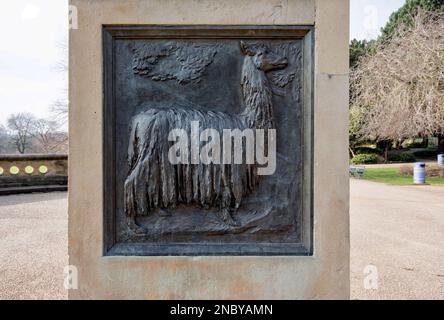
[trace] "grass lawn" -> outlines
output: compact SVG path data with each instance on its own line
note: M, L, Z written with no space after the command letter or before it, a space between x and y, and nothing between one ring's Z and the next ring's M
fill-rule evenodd
M409 176L402 176L399 172L399 168L366 168L363 178L364 179L377 182L381 182L394 185L413 185L413 177ZM428 185L429 184L444 184L444 178L427 177L426 181Z

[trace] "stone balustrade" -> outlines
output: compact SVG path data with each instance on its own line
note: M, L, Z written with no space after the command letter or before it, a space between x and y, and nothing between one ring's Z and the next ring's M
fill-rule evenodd
M0 195L20 193L56 191L63 191L67 189L68 167L68 156L55 154L29 154L25 155L0 155Z

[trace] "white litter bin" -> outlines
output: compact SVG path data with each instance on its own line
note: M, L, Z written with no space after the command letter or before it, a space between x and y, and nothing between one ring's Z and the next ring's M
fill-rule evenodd
M414 184L425 184L426 182L426 164L423 162L419 162L414 164Z

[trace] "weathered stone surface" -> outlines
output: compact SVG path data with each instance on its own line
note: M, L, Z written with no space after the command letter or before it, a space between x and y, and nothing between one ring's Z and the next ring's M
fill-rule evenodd
M109 226L105 234L107 255L306 255L312 253L311 238L312 232L310 199L303 200L303 193L311 193L312 131L312 97L305 88L312 88L312 31L306 27L227 26L121 27L114 26L104 29L105 73L105 127L104 158L111 162L105 168L105 221ZM218 151L213 163L204 163L201 158L207 144L199 141L204 130L212 130ZM180 139L186 141L180 163L171 163L170 151L178 142L170 140L170 134L181 129ZM236 132L251 133L244 148L238 139L228 142L224 138ZM256 146L261 139L267 142L267 162L258 164L258 157L264 156ZM193 147L202 153L193 159ZM240 153L242 164L235 162ZM226 149L230 150L230 157L226 159Z
M79 289L70 292L70 299L89 298L182 299L333 299L349 297L349 248L347 150L348 130L348 19L349 5L347 0L254 1L250 0L200 1L147 1L142 0L122 1L71 0L71 4L78 7L79 29L70 31L70 174L69 237L70 263L79 268ZM315 25L314 136L314 255L293 257L103 257L103 185L102 148L103 132L102 26L111 24L205 24L222 25L226 24L267 25L279 24L300 25Z

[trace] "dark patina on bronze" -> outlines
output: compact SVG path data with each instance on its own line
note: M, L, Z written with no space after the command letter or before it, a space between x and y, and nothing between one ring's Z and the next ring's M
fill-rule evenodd
M312 255L312 123L313 41L311 27L265 26L105 26L103 30L104 68L104 255ZM172 144L167 135L172 129L182 129L189 134L192 121L199 121L202 130L210 128L222 133L223 129L276 129L277 155L276 172L269 176L257 176L257 164L171 164L168 159L168 151Z

